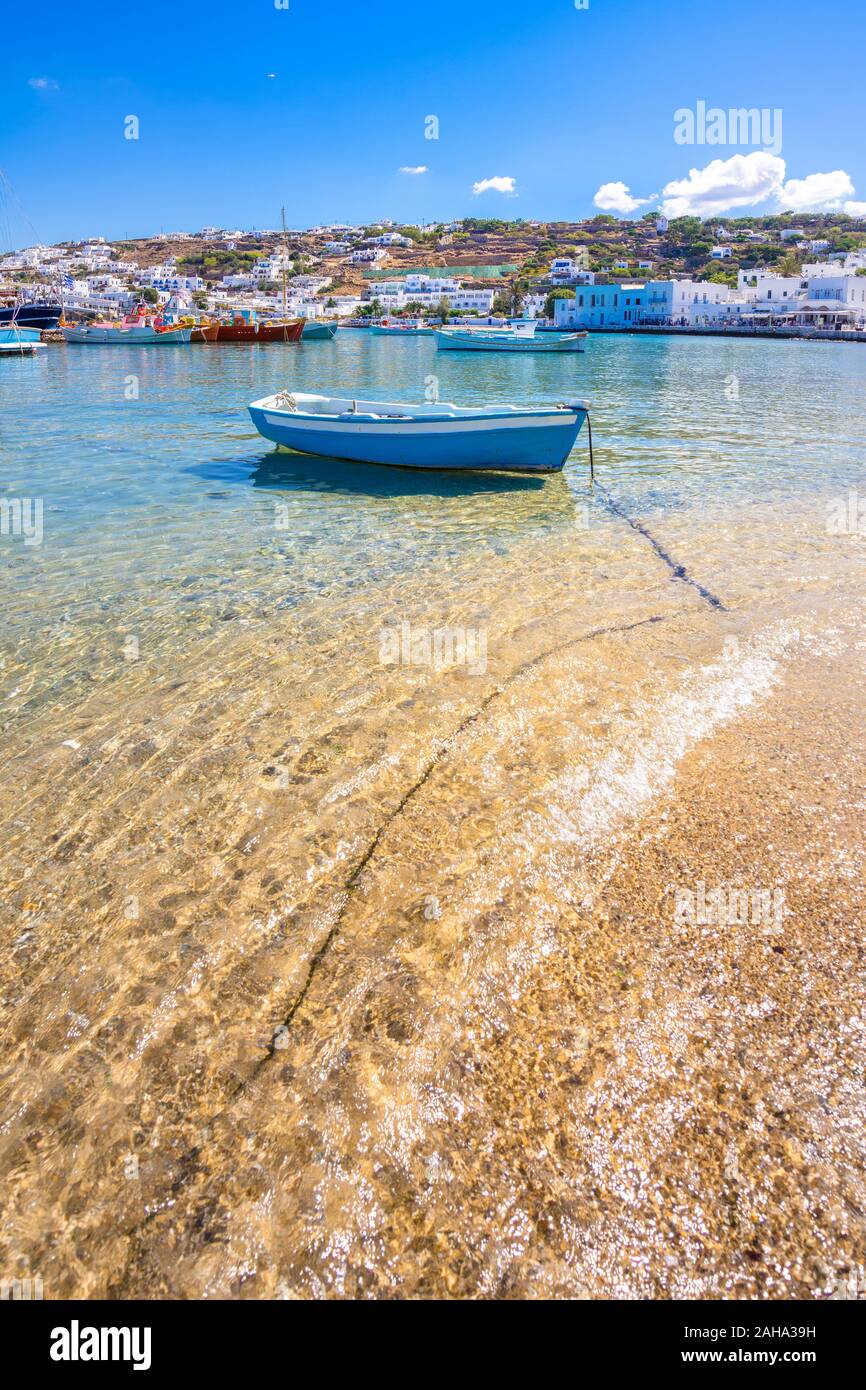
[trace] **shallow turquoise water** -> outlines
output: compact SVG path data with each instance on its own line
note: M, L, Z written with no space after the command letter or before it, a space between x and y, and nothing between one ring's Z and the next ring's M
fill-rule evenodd
M193 604L219 619L293 611L311 602L401 584L403 602L458 574L476 603L509 576L509 556L539 544L548 555L559 539L578 546L569 562L581 569L581 533L595 533L587 567L597 568L599 536L614 556L623 553L623 527L589 490L585 431L561 477L425 475L283 455L255 434L246 403L282 387L420 400L435 386L442 400L540 403L585 396L591 402L598 479L622 506L711 573L735 547L739 571L772 558L766 520L803 510L807 527L823 533L827 501L858 485L866 442L866 352L848 344L593 336L584 355L437 354L430 339L397 341L343 329L334 342L295 346L152 349L50 347L35 359L4 361L0 375L1 496L43 498L44 538L38 547L6 534L0 540L6 640L32 640L70 622L103 624L134 614L136 623L167 633ZM761 509L764 524L754 534L742 520L751 507Z

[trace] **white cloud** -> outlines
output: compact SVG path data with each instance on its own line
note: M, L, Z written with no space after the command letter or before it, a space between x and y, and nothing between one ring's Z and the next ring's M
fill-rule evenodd
M53 79L45 77L33 77L28 80L28 85L33 88L39 90L55 90L59 88L59 83Z
M496 176L475 182L472 189L473 194L477 196L487 191L494 191L508 195L517 196L516 181L514 177L508 176Z
M757 151L747 155L736 155L726 160L713 160L703 169L691 169L687 178L668 182L663 191L662 211L669 217L690 215L704 218L714 216L737 207L748 207L762 202L779 193L785 177L786 167L784 159L765 151Z
M842 211L844 200L854 194L855 190L851 178L845 171L837 170L832 172L811 174L802 179L787 180L777 195L780 203L785 209L797 212Z
M428 166L421 165L419 166L401 166L399 172L406 175L420 175L428 172Z
M853 200L844 202L842 210L850 216L856 218L866 218L866 202Z
M645 204L652 202L659 195L655 194L647 198L636 198L631 195L629 187L620 181L605 183L599 188L594 197L594 203L600 210L626 214Z

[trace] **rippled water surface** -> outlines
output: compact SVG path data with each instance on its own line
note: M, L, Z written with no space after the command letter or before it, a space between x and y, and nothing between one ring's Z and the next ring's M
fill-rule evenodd
M43 541L0 535L3 776L1 1142L6 1264L43 1275L47 1293L275 1296L811 1296L858 1257L863 1163L861 917L863 536L827 521L856 514L866 439L866 351L846 344L594 336L581 356L437 355L429 339L396 341L342 331L334 342L282 347L48 348L36 359L0 362L0 499L41 498ZM592 408L597 483L591 487L584 434L561 476L421 475L277 453L251 429L246 403L282 387L419 401L436 376L441 400L530 403L587 397ZM781 940L751 925L689 929L672 908L676 891L701 881L784 888L790 910ZM431 654L469 641L472 660L431 664Z

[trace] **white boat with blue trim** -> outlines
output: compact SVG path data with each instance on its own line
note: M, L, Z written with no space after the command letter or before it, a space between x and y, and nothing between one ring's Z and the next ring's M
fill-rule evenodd
M522 407L500 403L466 408L450 403L411 404L283 392L253 402L248 408L254 425L262 435L283 448L328 458L417 469L552 472L562 469L587 415L587 401L538 407Z
M383 323L371 325L370 333L375 336L410 337L417 336L433 336L434 331L431 327L415 322L408 323Z
M536 352L580 352L585 350L587 331L537 334L535 323L520 323L515 325L499 327L441 327L436 330L437 350Z

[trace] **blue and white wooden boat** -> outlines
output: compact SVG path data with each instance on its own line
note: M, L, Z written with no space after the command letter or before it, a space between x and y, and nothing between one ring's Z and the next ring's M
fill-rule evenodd
M28 355L34 353L42 348L40 330L36 328L20 327L16 324L10 325L0 325L0 356Z
M535 323L523 323L512 326L496 327L443 327L436 330L437 347L439 351L451 350L533 352L561 352L584 351L587 332L582 331L537 335Z
M265 437L283 448L329 458L420 469L477 470L548 472L562 469L587 415L588 403L581 401L542 407L523 407L499 404L463 408L450 403L409 404L283 392L253 402L248 408L255 427Z

